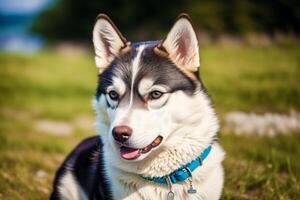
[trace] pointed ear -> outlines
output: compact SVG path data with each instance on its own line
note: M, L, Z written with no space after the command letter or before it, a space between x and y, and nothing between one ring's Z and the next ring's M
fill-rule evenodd
M158 51L164 51L174 63L182 69L194 72L197 71L200 64L199 52L198 41L189 16L186 14L182 14L178 16L178 17L175 23L165 39L157 46Z
M121 51L126 47L129 46L129 42L124 38L120 32L116 27L108 16L104 14L99 14L101 15L98 15L96 23L93 30L93 40L95 52L96 56L95 57L96 66L100 68L100 70L101 70L107 67L116 57L120 55Z

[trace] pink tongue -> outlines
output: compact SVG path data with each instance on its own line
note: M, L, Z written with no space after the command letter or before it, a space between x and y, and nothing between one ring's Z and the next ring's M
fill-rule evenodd
M120 150L121 156L125 159L132 159L138 157L140 153L140 150L138 149L133 149L126 147L121 147Z

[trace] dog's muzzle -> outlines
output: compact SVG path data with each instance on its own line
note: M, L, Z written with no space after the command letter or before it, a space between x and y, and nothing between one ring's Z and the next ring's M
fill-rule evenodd
M132 160L137 158L142 154L148 153L150 150L160 145L163 139L163 137L162 136L158 136L152 143L143 148L138 149L134 148L132 148L125 146L121 146L120 149L120 153L121 157L127 160Z

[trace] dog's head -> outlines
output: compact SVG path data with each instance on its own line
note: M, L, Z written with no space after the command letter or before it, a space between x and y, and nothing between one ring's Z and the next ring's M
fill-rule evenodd
M93 39L96 56L96 65L100 68L99 81L95 103L98 128L105 143L110 146L112 153L121 160L131 162L143 160L163 146L173 145L172 138L182 127L198 123L208 103L203 86L198 76L199 60L198 43L195 32L188 16L184 14L179 16L165 39L161 41L133 43L127 41L112 22L106 15L99 15L93 31ZM177 133L177 142L179 137Z

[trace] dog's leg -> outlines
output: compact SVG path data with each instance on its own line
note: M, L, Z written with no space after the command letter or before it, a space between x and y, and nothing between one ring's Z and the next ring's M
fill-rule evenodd
M75 179L75 178L71 171L66 171L66 172L61 179L57 187L57 198L63 200L89 200L78 183Z
M205 198L203 199L216 200L217 200L221 198L222 191L223 187L224 179L224 171L222 165L219 165L211 172L208 178L205 183L205 184L202 185L201 191L203 191L203 195Z

